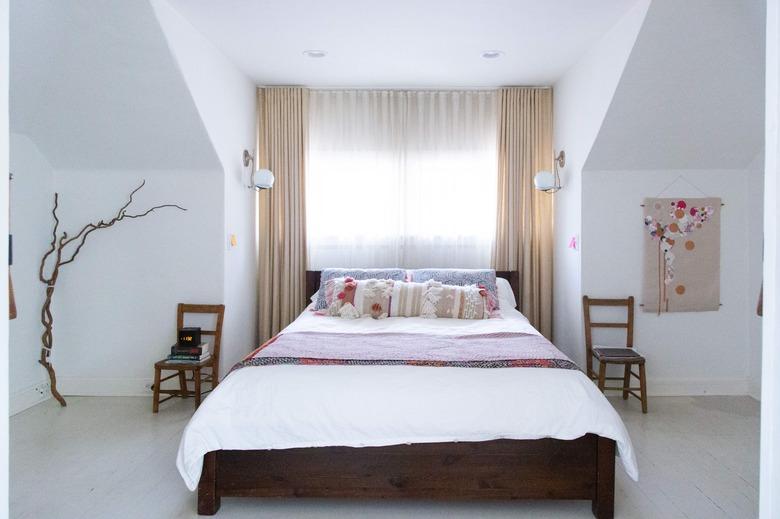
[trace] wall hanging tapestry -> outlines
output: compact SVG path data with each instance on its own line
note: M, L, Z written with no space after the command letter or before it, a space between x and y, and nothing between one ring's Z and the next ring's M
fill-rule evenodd
M720 269L720 220L721 198L649 198L644 200L644 231L643 306L645 311L658 313L667 312L710 311L719 309L720 303L719 289Z

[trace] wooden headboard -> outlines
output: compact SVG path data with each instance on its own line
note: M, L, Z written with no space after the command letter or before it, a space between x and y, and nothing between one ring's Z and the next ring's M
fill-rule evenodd
M306 300L308 301L318 290L320 285L321 271L306 271ZM520 302L520 280L518 271L496 271L496 276L508 280L517 301Z

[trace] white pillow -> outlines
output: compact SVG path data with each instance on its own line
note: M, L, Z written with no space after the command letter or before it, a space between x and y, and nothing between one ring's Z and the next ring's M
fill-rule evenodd
M517 302L513 291L509 281L503 278L497 277L496 281L500 308L504 308L506 303L506 308L511 309L515 309L517 305Z

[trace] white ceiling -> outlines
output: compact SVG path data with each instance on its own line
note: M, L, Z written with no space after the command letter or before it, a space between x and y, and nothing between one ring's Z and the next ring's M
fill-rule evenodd
M635 4L637 0L470 0L338 0L169 0L174 7L258 84L296 84L311 86L415 87L485 87L505 85L548 85L553 83L603 34L610 28ZM329 53L324 59L312 59L301 55L305 49L322 49ZM496 48L506 53L497 60L481 59L480 52Z

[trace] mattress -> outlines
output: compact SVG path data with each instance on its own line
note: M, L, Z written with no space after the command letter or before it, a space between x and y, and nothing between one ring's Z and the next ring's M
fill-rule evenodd
M213 450L253 450L337 446L361 447L421 443L552 438L569 440L591 433L616 440L618 455L627 474L636 481L638 472L633 446L621 418L595 385L580 370L515 365L511 367L469 368L456 365L313 363L253 364L246 362L232 371L202 403L184 430L177 456L177 466L189 490L197 489L204 455ZM509 334L541 337L521 313L502 308L502 318L478 320L407 318L374 319L367 317L352 320L318 315L307 309L280 335L311 334L364 336L366 344L388 334L413 334L421 338L435 336L448 345L448 338L464 339ZM419 348L425 349L426 340L419 340ZM555 349L557 358L566 356Z

